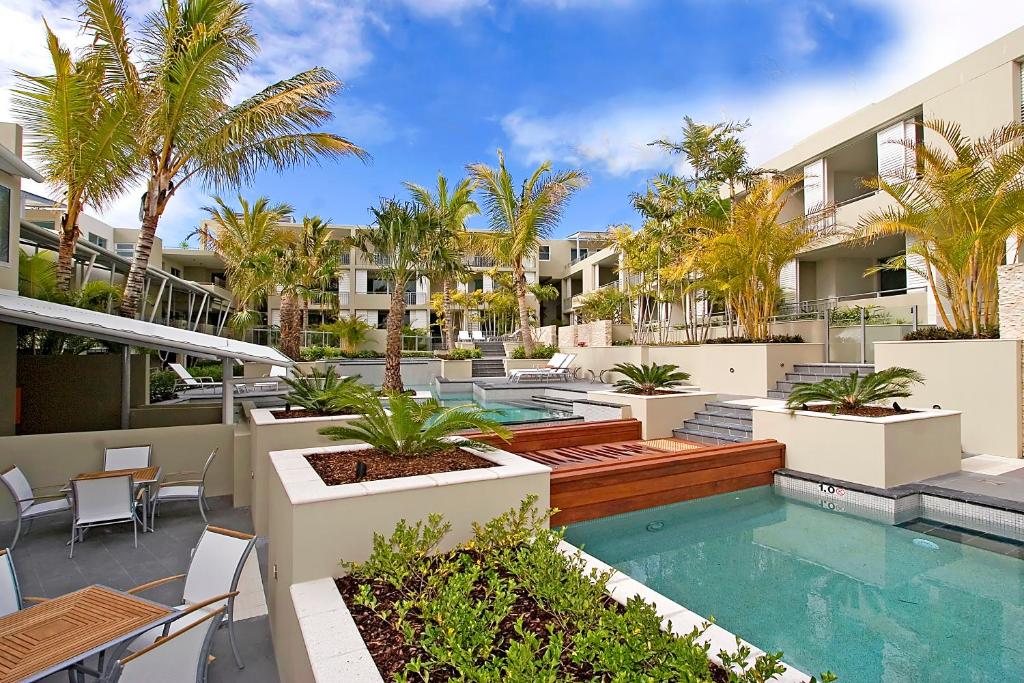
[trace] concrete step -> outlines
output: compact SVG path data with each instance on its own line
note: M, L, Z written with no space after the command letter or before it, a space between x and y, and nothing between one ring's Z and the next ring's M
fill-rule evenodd
M706 402L704 410L706 412L731 417L752 419L752 410L750 407L722 402L715 401L713 402Z
M773 389L768 391L768 398L784 400L789 397L789 392Z
M481 351L485 357L492 357L503 358L505 355L503 342L476 342L476 345Z
M752 426L740 426L728 424L724 424L700 419L689 419L684 421L682 429L693 432L697 432L718 437L723 436L741 438L748 441L752 439Z
M863 375L874 371L874 366L870 364L842 363L808 363L806 364L795 364L793 367L793 373L801 374L827 376L845 376L855 371Z
M499 359L473 359L472 364L472 373L473 377L503 377L506 375L503 362Z
M530 397L533 402L548 405L562 409L573 410L573 402L571 399L540 395L535 395Z
M707 445L726 445L738 443L743 443L750 440L738 437L703 432L686 428L673 430L673 435L677 438Z
M721 413L715 413L708 411L695 411L695 415L693 419L703 423L712 423L743 428L744 427L750 428L752 424L752 415L748 416L733 416Z

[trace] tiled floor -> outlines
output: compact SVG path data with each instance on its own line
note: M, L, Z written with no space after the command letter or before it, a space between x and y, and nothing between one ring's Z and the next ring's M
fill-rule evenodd
M36 522L28 535L23 535L13 553L19 580L24 596L54 597L92 584L101 584L117 589L127 589L152 580L186 572L191 552L203 528L203 523L193 503L176 503L163 506L154 533L139 534L138 548L133 547L131 527L107 527L90 531L82 544L76 544L74 559L69 559L66 543L70 532L70 517L60 516ZM260 575L266 576L266 548L257 544L258 562L247 564L239 584L240 594L236 601L236 634L245 669L238 670L232 658L226 628L215 635L213 653L216 657L209 670L209 683L275 683L279 682ZM211 499L210 524L252 533L252 523L248 508L231 509L229 498ZM145 592L149 599L170 604L181 602L181 582L174 583ZM13 524L3 522L0 526L0 546L8 545L13 534ZM67 681L67 674L56 674L45 681Z
M945 475L924 480L920 483L928 486L979 495L1024 504L1024 460L985 455L964 457L961 472Z

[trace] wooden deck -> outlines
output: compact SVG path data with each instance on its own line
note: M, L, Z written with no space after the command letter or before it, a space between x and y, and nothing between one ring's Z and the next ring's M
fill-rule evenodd
M773 471L784 466L785 445L769 440L723 446L705 446L676 439L640 440L640 422L628 419L519 430L510 443L484 438L499 447L551 467L551 505L560 510L552 519L554 524L566 524L733 491L771 484Z

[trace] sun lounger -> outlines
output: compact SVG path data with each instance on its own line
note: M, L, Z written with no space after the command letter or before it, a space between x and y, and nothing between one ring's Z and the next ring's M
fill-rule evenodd
M560 379L567 382L569 375L569 368L576 356L575 354L556 353L548 362L545 368L521 369L511 371L508 376L510 382L519 382L524 379L530 380L553 379Z

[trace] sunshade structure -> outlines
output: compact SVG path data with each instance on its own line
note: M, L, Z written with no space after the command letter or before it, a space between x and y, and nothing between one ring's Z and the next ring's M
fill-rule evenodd
M271 347L229 339L217 336L65 305L22 296L10 290L0 290L0 322L47 329L125 345L122 390L122 426L127 427L129 374L129 346L135 346L208 358L221 358L225 368L223 389L224 421L230 424L233 414L233 364L235 360L262 363L288 367L294 364L288 357Z

